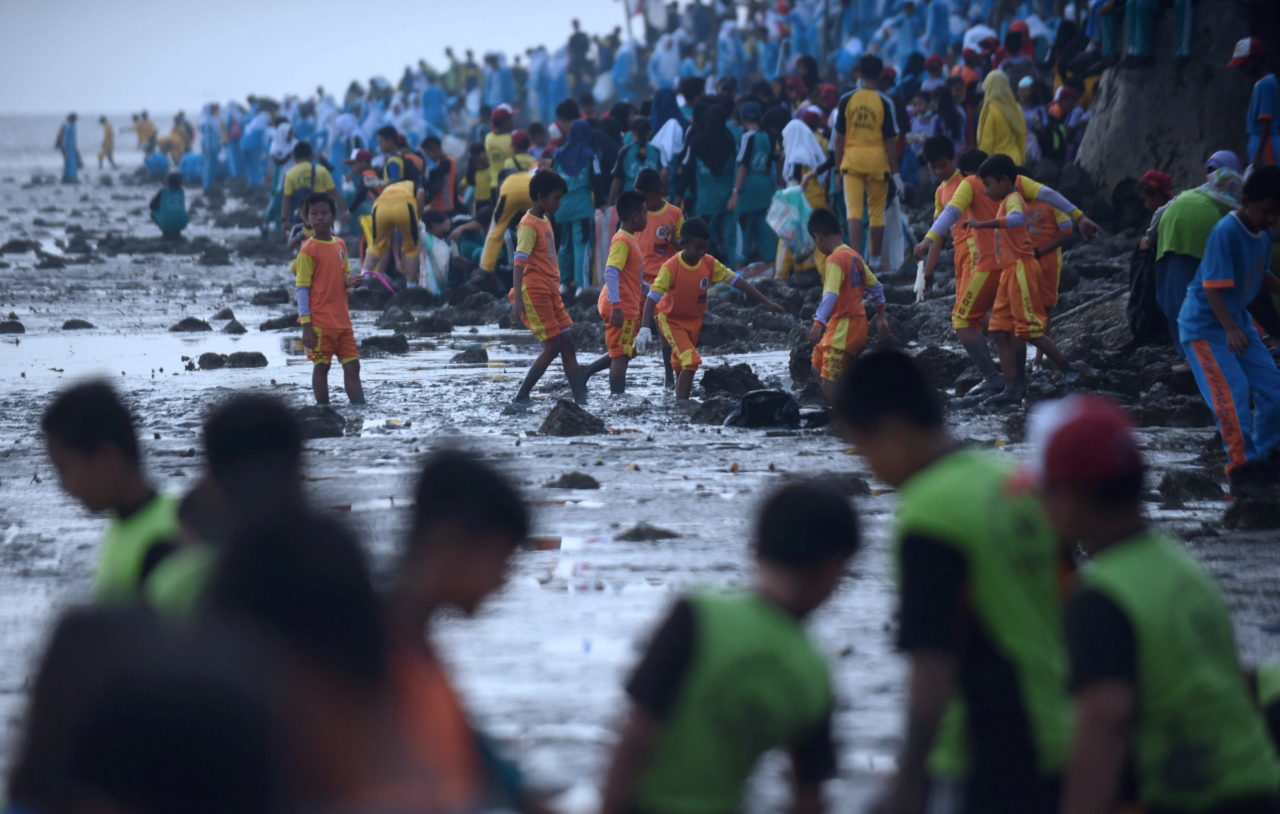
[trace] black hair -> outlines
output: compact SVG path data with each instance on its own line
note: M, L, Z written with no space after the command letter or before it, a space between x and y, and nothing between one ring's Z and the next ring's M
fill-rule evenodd
M616 206L618 219L622 222L627 220L639 213L645 211L645 198L642 192L634 190L626 190L619 195Z
M684 97L688 103L692 104L694 102L705 94L705 81L702 77L685 77L681 79L678 85L678 93Z
M395 142L399 134L396 128L392 125L386 125L376 130L376 136L379 138L384 138L393 142Z
M941 429L944 425L943 409L938 394L914 360L900 351L882 350L860 356L846 371L838 383L836 413L839 419L853 428L866 431L874 430L884 418L896 417L920 429L929 430Z
M1274 166L1256 167L1245 180L1242 193L1242 200L1259 202L1264 201L1280 201L1280 167Z
M431 226L443 222L448 222L449 218L445 213L437 210L425 210L422 215L422 220L425 226Z
M573 121L581 118L581 109L577 101L571 98L568 98L559 103L555 109L555 115L557 119L568 121Z
M178 190L182 189L183 183L183 179L181 173L177 172L172 172L168 174L167 183L167 187L172 190Z
M306 160L311 158L313 153L311 144L307 141L303 140L298 142L293 149L292 154L295 159L302 160Z
M468 154L473 157L478 155L485 154L486 152L483 144L478 142L473 142L468 145Z
M61 392L47 408L41 420L42 433L82 455L92 454L105 444L115 446L127 459L136 463L140 457L133 417L110 385L102 381L93 381L76 385Z
M923 158L928 165L944 159L955 159L955 149L954 142L947 136L934 136L927 138L923 146Z
M818 208L811 213L807 225L807 229L810 234L816 236L826 236L842 234L843 228L839 218L834 212L826 208Z
M586 91L579 95L578 99L580 106L584 107L589 106L593 106L596 104L596 100L592 92Z
M253 503L267 509L298 493L302 466L302 443L301 430L292 412L276 397L257 394L237 394L215 408L204 422L203 441L210 474L221 491L237 503ZM308 198L308 208L321 200L332 202L327 195L313 195Z
M530 182L529 193L531 201L536 201L552 194L558 190L564 193L568 193L568 186L563 177L553 171L546 170L535 173Z
M1010 30L1006 34L1003 43L1003 45L1008 56L1017 56L1023 49L1024 40L1022 32Z
M309 213L312 207L319 204L323 204L327 205L331 213L336 217L336 206L329 194L313 192L309 194L304 202L302 212Z
M966 175L971 175L978 172L980 168L989 156L983 151L976 149L964 151L958 158L957 166L960 171Z
M631 121L629 129L631 133L638 137L647 139L652 133L652 122L647 118L637 116Z
M416 502L409 541L409 551L424 542L431 532L446 526L452 526L471 535L498 537L515 545L529 536L528 515L520 494L502 473L470 454L456 450L444 450L431 455L424 464L415 492Z
M704 219L698 217L694 217L685 221L681 229L681 239L710 239L711 235L709 226Z
M532 122L527 129L532 141L532 138L547 134L547 128L545 124L541 122Z
M981 165L978 170L978 174L982 179L997 178L1006 178L1011 181L1015 180L1018 174L1018 169L1012 158L1004 154L996 154L988 157Z
M856 69L860 77L869 80L877 80L882 74L884 66L882 59L874 54L866 54L859 59Z
M638 191L644 193L657 192L661 192L663 188L661 176L659 172L651 168L645 168L638 173L635 181L634 188Z
M432 135L424 138L420 145L423 150L434 150L442 148L442 143L439 137Z
M843 560L855 554L860 545L858 519L847 497L829 486L815 482L797 482L780 487L769 496L761 510L756 525L754 544L755 553L761 560L800 572L809 572L828 566L835 560Z

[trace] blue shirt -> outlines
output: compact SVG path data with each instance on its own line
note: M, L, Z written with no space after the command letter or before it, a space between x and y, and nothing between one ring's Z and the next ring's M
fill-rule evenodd
M1247 163L1254 163L1259 158L1262 147L1261 140L1264 127L1268 122L1271 128L1269 139L1272 145L1273 158L1280 162L1280 121L1276 121L1280 114L1280 85L1275 74L1269 74L1256 82L1252 91L1245 131L1249 134Z
M1232 212L1222 218L1210 234L1203 258L1187 292L1178 320L1181 341L1203 338L1222 339L1226 333L1210 307L1205 289L1214 289L1222 292L1237 329L1250 331L1251 319L1247 308L1257 295L1268 267L1271 241L1269 232L1253 233L1246 228L1236 213Z

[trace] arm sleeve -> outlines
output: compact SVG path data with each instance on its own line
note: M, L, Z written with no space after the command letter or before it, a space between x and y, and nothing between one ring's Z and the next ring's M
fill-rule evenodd
M515 257L516 262L523 265L527 260L536 243L536 233L533 228L526 225L519 225L517 232L517 237Z
M1002 228L1011 229L1026 226L1026 215L1024 205L1020 195L1015 193L1007 198L1005 204L1005 215L997 220Z
M669 269L664 265L659 271L654 281L651 285L648 297L655 302L660 301L662 297L670 288L672 284L672 275Z
M828 260L825 264L823 275L823 295L814 315L814 321L821 324L826 325L834 308L845 277L843 269L837 264Z
M869 304L876 310L882 310L886 303L883 284L879 282L870 268L864 268L864 282L866 298Z
M619 267L612 265L608 265L604 272L604 277L607 290L607 298L610 304L617 305L620 301L619 282L620 274Z
M1066 644L1070 662L1068 688L1072 693L1076 693L1099 681L1110 680L1136 681L1136 642L1131 624L1121 609L1110 599L1099 591L1086 589L1075 593L1069 600L1064 614Z
M612 243L610 247L604 276L608 292L607 296L610 303L615 304L620 302L619 280L622 269L626 268L629 259L630 251L629 247L624 240L617 240Z
M957 649L960 613L968 579L966 560L957 548L939 539L920 534L908 534L902 542L901 551L902 584L899 629L897 645L901 650L936 649L952 652Z
M293 266L295 273L295 285L301 287L310 287L314 276L315 266L314 258L309 254L304 252L299 254L294 261Z
M304 322L309 322L311 313L310 302L311 287L307 286L297 286L295 289L296 298L300 320Z
M744 133L740 140L739 148L736 160L737 164L744 164L749 160L752 149L752 130Z
M932 224L926 236L931 239L936 241L959 221L965 210L958 208L953 197L952 202L943 209L942 213Z
M1023 190L1025 195L1030 198L1050 205L1060 212L1067 215L1073 220L1079 219L1085 213L1052 188L1029 179L1023 179Z
M1236 258L1227 230L1215 227L1209 237L1197 275L1204 289L1225 289L1235 287L1235 270L1238 261L1243 266L1242 258Z
M835 776L838 768L837 750L833 735L832 710L829 708L821 721L792 744L790 749L796 780L804 785L817 785Z
M692 660L696 633L693 609L688 600L680 600L673 608L654 636L641 660L626 685L626 691L633 703L658 720L663 720L671 713L679 697L679 693Z
M730 269L717 260L715 260L710 278L712 283L725 283L734 284L740 276L734 271Z

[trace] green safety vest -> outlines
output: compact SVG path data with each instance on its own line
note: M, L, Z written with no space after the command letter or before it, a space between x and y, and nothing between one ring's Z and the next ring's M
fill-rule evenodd
M148 504L127 518L111 517L101 548L98 570L95 577L93 589L95 600L101 602L133 601L140 598L145 566L152 547L158 543L173 543L177 530L177 498L158 493Z
M821 725L832 704L827 664L797 619L765 600L751 595L697 595L690 597L694 617L695 643L688 671L671 714L663 724L651 760L639 780L632 796L632 809L665 814L721 814L742 809L744 787L759 757L770 749L795 742Z
M1228 612L1213 578L1174 540L1159 532L1148 532L1099 553L1081 573L1081 586L1099 591L1117 605L1131 623L1135 639L1137 675L1137 711L1132 738L1141 802L1149 806L1181 811L1201 811L1232 800L1280 792L1280 766L1259 713L1245 687Z
M166 618L179 621L188 619L193 615L199 599L217 564L217 548L207 544L186 546L175 552L158 565L148 577L143 588L144 596L148 604Z
M967 561L969 601L974 616L991 643L1015 669L1041 775L1049 778L1060 774L1065 763L1070 731L1070 707L1066 692L1066 664L1057 581L1057 546L1036 495L1016 482L1014 468L997 456L972 450L959 450L948 454L901 487L895 543L900 574L901 542L907 535L923 535L955 546ZM971 770L965 707L958 695L950 703L929 761L932 772L952 778L967 775Z

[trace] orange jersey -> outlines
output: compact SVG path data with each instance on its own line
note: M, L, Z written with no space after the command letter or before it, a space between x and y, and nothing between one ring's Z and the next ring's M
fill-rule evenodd
M836 293L836 300L828 321L850 317L865 317L864 296L868 287L877 285L878 281L857 251L846 245L841 245L826 258L823 268L824 296L829 293Z
M294 264L296 286L310 289L310 322L317 327L329 329L351 329L352 325L348 308L346 284L348 265L347 247L344 241L338 238L322 241L314 237L305 241Z
M965 176L957 169L949 179L939 184L935 191L935 202L934 219L940 216L944 208L949 204ZM953 242L958 248L969 235L970 230L958 223L951 229Z
M1024 197L1027 235L1033 248L1042 248L1058 238L1063 230L1064 223L1070 229L1070 218L1048 203L1028 199Z
M524 283L526 287L559 293L560 277L552 222L544 217L538 217L527 211L518 225L515 265L524 265Z
M662 266L668 259L679 251L678 240L684 219L681 209L667 201L662 208L656 211L648 211L647 227L636 235L643 259L643 276L646 283L651 284L656 278Z
M705 254L696 265L688 265L680 252L663 264L651 288L651 293L656 292L663 296L654 310L658 313L667 315L673 319L700 321L707 308L707 295L711 284L732 281L738 275L709 254Z
M636 236L620 228L612 237L605 267L619 270L619 276L617 288L619 297L618 306L628 318L639 317L643 303L642 277L643 273L643 253ZM603 315L608 314L612 306L609 296L609 287L606 283L601 290L598 300L598 310Z
M975 176L968 176L959 181L946 207L953 207L960 212L960 222L969 219L982 221L995 219L1000 205L988 196L980 179ZM977 263L974 270L981 271L994 271L1002 267L996 257L995 230L989 229L970 230L970 236L977 251ZM941 238L930 230L929 236L936 240Z
M447 811L469 810L479 802L482 786L482 766L475 739L465 711L443 666L432 654L399 647L391 656L392 677L400 713L404 722L408 750L415 762L438 781L439 809Z
M1035 263L1034 248L1028 234L1026 205L1021 195L1016 190L1000 202L997 212L997 218L1002 224L999 228L992 230L975 230L976 232L991 231L995 234L994 253L1000 269L1014 265L1019 259ZM1012 227L1003 225L1006 219L1016 214L1022 215L1023 223Z

